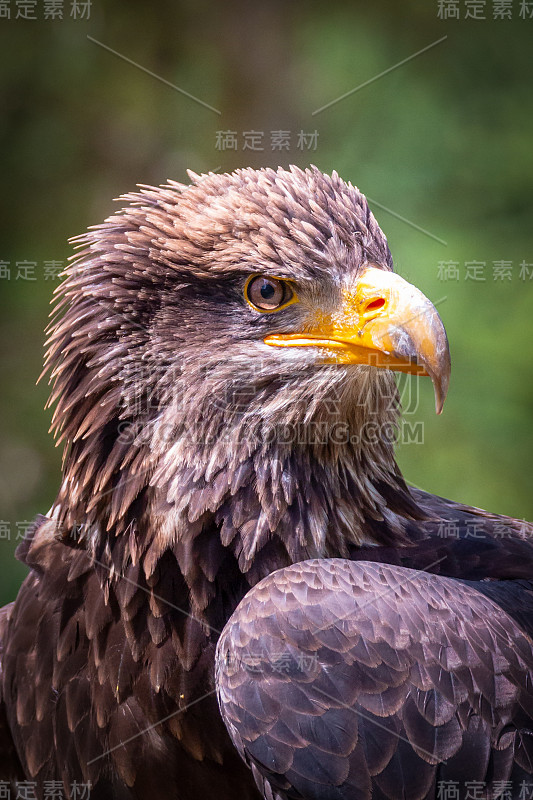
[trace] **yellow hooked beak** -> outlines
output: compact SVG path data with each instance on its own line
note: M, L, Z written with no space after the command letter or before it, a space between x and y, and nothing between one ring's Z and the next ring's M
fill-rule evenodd
M451 364L447 336L442 322L434 306L422 292L395 273L368 266L352 288L344 290L340 309L328 314L319 312L314 322L303 332L268 336L264 340L267 345L285 347L318 347L324 349L324 363L360 364L432 377L437 415L441 413L448 387Z

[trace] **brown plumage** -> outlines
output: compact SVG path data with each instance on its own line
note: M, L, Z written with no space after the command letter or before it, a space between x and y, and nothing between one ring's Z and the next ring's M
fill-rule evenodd
M231 618L219 642L217 683L223 716L234 741L267 797L344 798L442 798L452 784L456 798L471 798L476 784L477 797L523 797L533 768L533 734L530 728L533 694L530 671L533 655L531 639L498 604L498 593L484 597L475 585L419 571L369 562L325 559L302 562L273 573L250 591Z
M475 755L483 779L516 779L530 768L531 576L533 545L524 524L408 489L395 462L392 435L400 411L392 368L431 375L440 407L446 391L449 359L444 330L430 302L394 274L386 240L359 191L335 175L293 168L192 177L192 186L147 187L122 199L129 205L77 240L79 252L65 273L49 334L46 369L53 380L54 430L64 445L63 481L49 516L37 518L17 554L31 569L14 603L0 612L0 780L33 779L42 798L46 781L92 782L92 798L144 798L150 794L183 800L208 796L251 798L278 793L281 798L390 797L434 797L439 774L465 776ZM313 657L309 672L272 670L272 652L285 649ZM346 708L325 699L316 715L317 692L326 684L334 695L342 690ZM263 649L258 673L243 666L258 641ZM215 694L215 648L226 622L217 668L221 716ZM384 730L362 718L352 722L362 708L386 721ZM454 535L442 536L445 521L454 521ZM473 622L492 617L484 632ZM391 634L406 625L401 642Z

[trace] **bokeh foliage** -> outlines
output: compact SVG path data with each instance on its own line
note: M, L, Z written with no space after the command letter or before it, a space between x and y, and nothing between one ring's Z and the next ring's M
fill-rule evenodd
M424 443L399 446L399 461L409 481L440 494L517 517L532 517L533 506L530 485L533 342L533 280L521 280L520 263L532 263L533 114L531 45L533 21L519 16L520 0L514 0L512 19L492 19L492 2L486 4L487 21L439 19L437 2L376 0L372 3L247 2L243 0L143 3L138 0L93 0L89 20L70 20L67 1L64 20L40 20L15 19L15 0L11 19L0 19L2 183L2 261L11 262L11 279L0 278L2 355L0 516L12 534L0 539L0 602L12 599L25 570L13 557L18 525L49 509L59 480L60 456L47 432L51 413L44 410L46 383L34 384L40 371L49 300L56 282L43 279L43 261L64 261L71 251L67 238L100 221L114 209L111 199L141 183L187 180L185 171L312 162L357 184L369 197L447 243L428 236L376 205L372 206L388 237L398 271L436 300L450 336L453 363L452 384L443 417L435 418L430 381L420 381L420 403L414 418L424 422ZM311 112L444 36L446 40L317 115ZM218 115L95 44L88 35L222 111ZM264 131L263 152L243 151L242 132ZM15 280L15 261L37 261L36 281ZM269 144L271 130L291 131L291 149L274 152ZM465 261L486 262L485 282L465 281ZM238 150L217 150L217 130L237 131ZM319 131L316 151L297 148L297 131ZM493 261L512 261L512 280L492 280ZM460 280L439 280L439 262L457 262Z

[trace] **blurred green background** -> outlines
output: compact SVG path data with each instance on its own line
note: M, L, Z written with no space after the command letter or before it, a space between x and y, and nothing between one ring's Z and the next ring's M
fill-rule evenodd
M48 386L34 383L41 368L44 334L56 268L72 253L66 240L113 211L113 198L141 183L159 184L170 178L187 181L186 168L201 171L249 166L314 163L325 171L336 170L363 190L389 239L398 272L421 288L438 306L450 338L453 367L450 391L442 418L434 415L431 382L419 381L420 403L408 419L424 422L424 444L400 444L398 458L409 482L446 496L520 518L533 516L530 482L533 344L533 246L532 223L533 157L533 63L531 57L533 3L511 2L347 2L160 2L152 5L134 0L93 0L90 9L64 1L63 19L44 19L49 0L34 0L34 20L18 16L21 0L6 0L0 21L1 82L2 226L0 265L2 365L0 472L0 603L12 599L25 571L12 554L27 522L50 507L59 482L60 454L47 431L51 413L44 410ZM261 134L255 142L263 150L245 149L249 130ZM487 19L465 18L475 5ZM352 93L317 114L313 112L348 92ZM271 132L285 131L278 150ZM208 109L183 91L218 110ZM371 80L407 58L404 64Z

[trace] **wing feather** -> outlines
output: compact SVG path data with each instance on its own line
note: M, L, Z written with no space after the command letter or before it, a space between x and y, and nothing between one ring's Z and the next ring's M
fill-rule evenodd
M530 638L496 601L498 591L492 586L492 598L479 591L479 584L384 564L331 559L301 562L271 574L249 592L224 629L217 650L217 688L222 715L238 751L252 765L264 792L267 784L282 798L303 797L398 797L399 785L410 800L435 796L437 780L451 780L511 780L533 770L532 721L528 711L532 703L533 645Z

